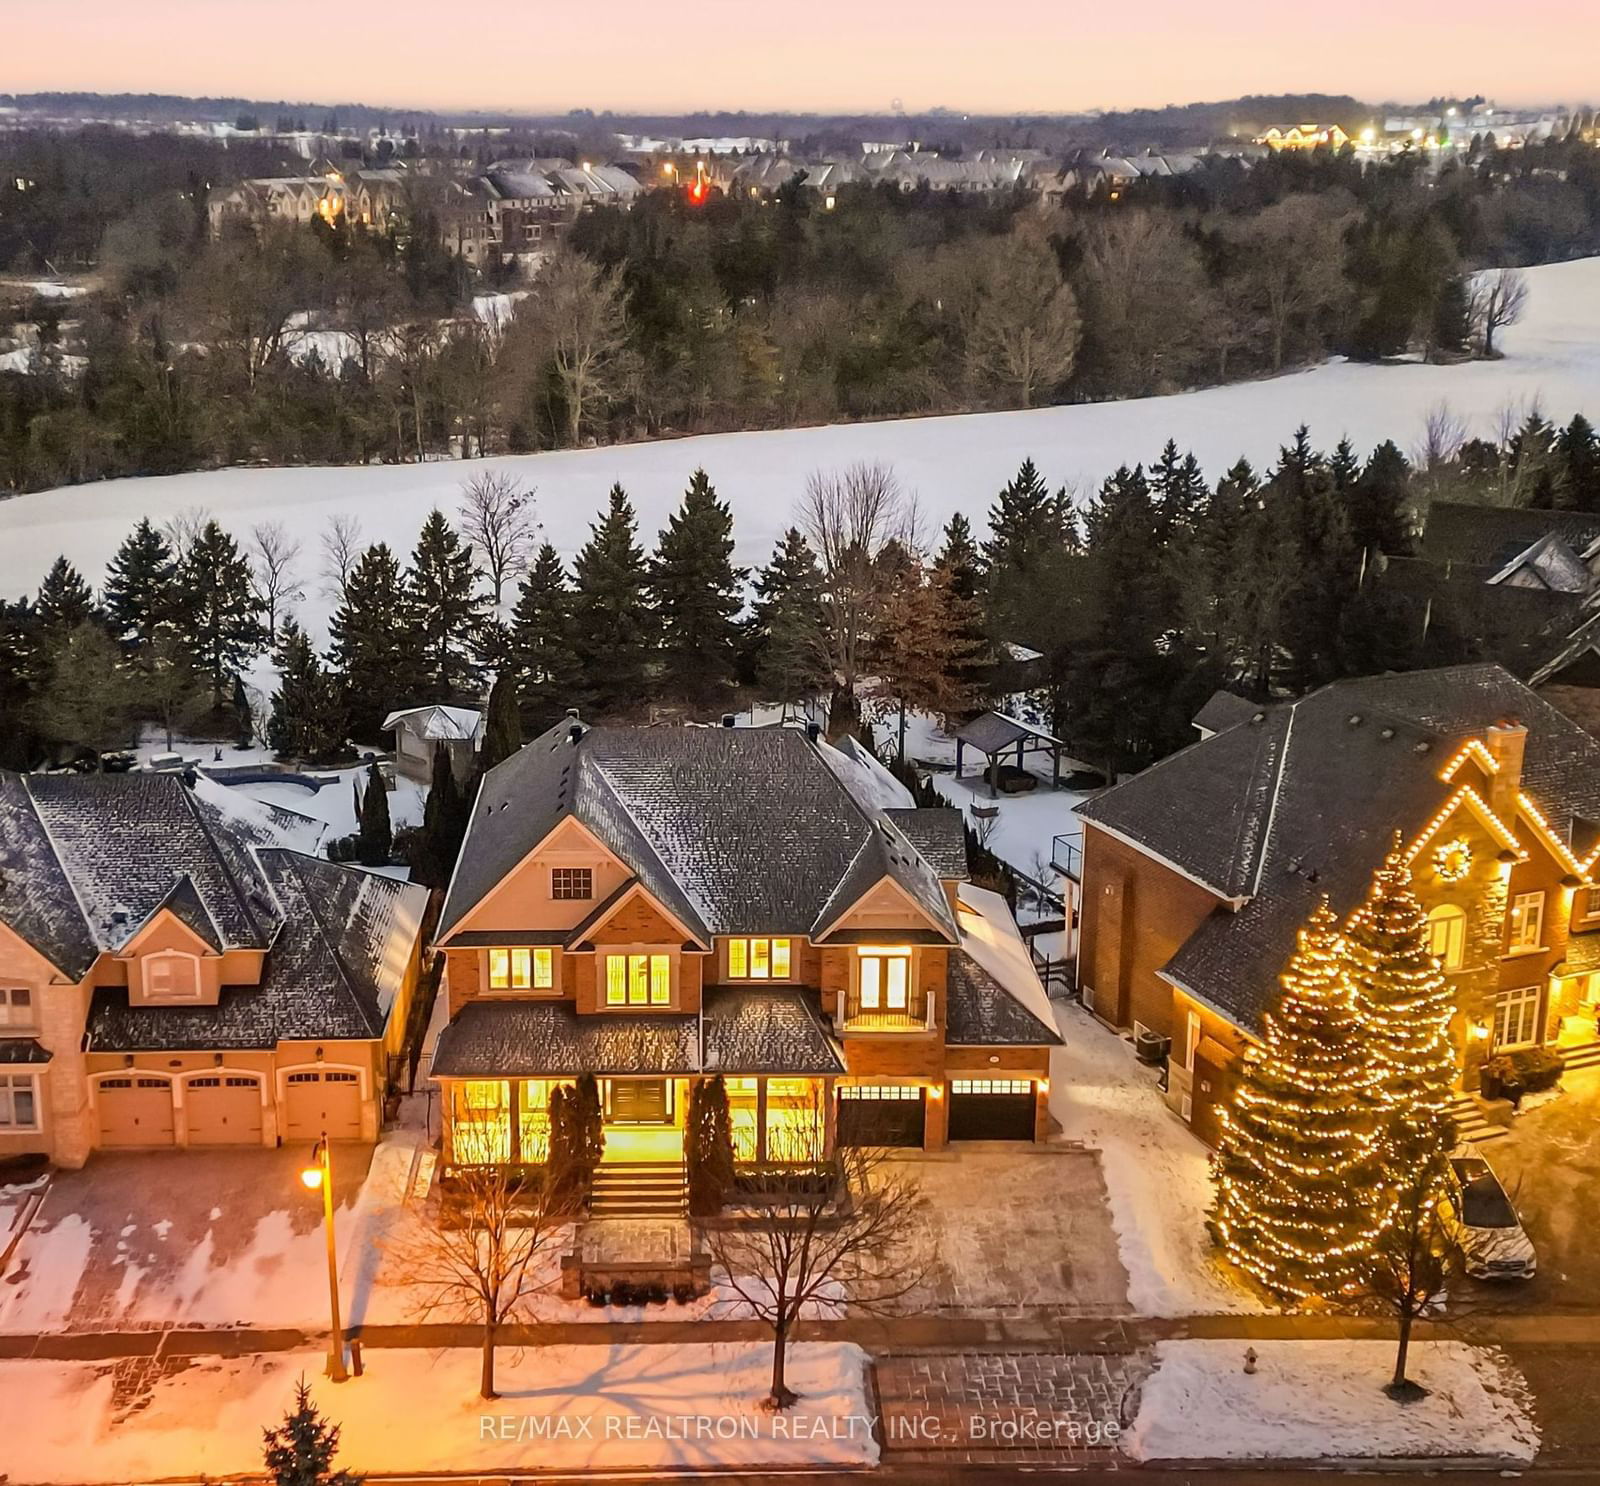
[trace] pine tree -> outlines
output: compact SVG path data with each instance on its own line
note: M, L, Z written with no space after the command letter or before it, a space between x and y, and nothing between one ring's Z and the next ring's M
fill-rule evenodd
M490 692L486 712L485 729L478 759L478 768L485 773L507 758L518 752L522 745L519 697L515 672L506 670L496 677Z
M169 628L178 605L176 581L177 566L172 547L165 534L146 517L141 519L117 551L108 567L104 598L113 633L137 651L147 650L161 631Z
M477 578L471 546L465 546L442 513L435 508L426 518L404 579L408 625L419 647L422 663L420 702L452 702L471 696L478 681L475 653L478 631L484 615L484 601L476 592Z
M1180 457L1175 441L1169 439L1149 475L1150 489L1155 504L1162 540L1169 541L1180 534L1192 531L1198 520L1208 496L1209 490L1198 462L1192 452Z
M990 536L982 548L988 592L990 632L999 640L1022 640L1031 589L1058 552L1075 546L1075 525L1065 489L1051 493L1030 457L1023 462L1015 478L1002 489L988 516Z
M48 678L34 704L34 721L45 738L74 752L86 750L95 754L128 744L134 735L134 694L116 643L95 623L86 621L47 637Z
M338 608L331 621L332 655L352 736L364 742L377 742L383 718L389 711L416 701L417 647L410 642L409 617L399 566L389 547L380 543L366 549L349 573Z
M573 642L587 701L602 714L635 707L646 700L651 633L645 556L636 539L636 517L622 486L611 487L607 512L591 527L591 535L575 562L576 588L573 606Z
M1231 1262L1288 1301L1335 1297L1361 1280L1384 1210L1370 1061L1364 1028L1344 972L1344 949L1335 915L1323 899L1301 929L1274 1008L1263 1017L1261 1041L1248 1044L1237 1065L1237 1079L1221 1109L1222 1133L1212 1168L1218 1193L1209 1224Z
M736 659L737 615L742 603L743 570L732 567L733 523L731 508L718 498L704 469L694 471L680 509L669 517L650 569L650 592L659 626L663 693L703 707L723 701L732 684Z
M942 534L942 544L935 562L951 574L952 588L963 598L977 600L981 597L984 575L982 556L974 540L970 523L964 513L956 512L951 517Z
M1470 347L1471 329L1470 296L1465 276L1457 273L1444 278L1439 284L1433 300L1429 338L1431 356L1461 357L1467 355Z
M0 717L6 724L0 728L0 765L17 769L30 768L37 760L39 743L34 710L40 692L48 677L48 660L34 605L25 598L10 604L0 598Z
M259 651L265 639L249 563L227 531L213 520L208 520L187 548L179 570L176 630L197 671L208 683L213 708L220 711L230 691L230 681Z
M343 1469L334 1472L331 1466L339 1444L340 1428L326 1421L311 1400L309 1386L302 1378L296 1385L295 1404L279 1426L264 1430L264 1463L276 1486L360 1486L359 1479Z
M1373 556L1379 553L1394 556L1406 556L1413 546L1413 523L1411 503L1411 467L1405 456L1391 440L1376 446L1352 488L1344 493L1352 544Z
M1553 452L1557 493L1556 500L1559 508L1593 513L1600 510L1600 438L1587 418L1579 414L1555 437Z
M412 873L414 880L441 890L447 887L464 839L472 802L472 794L463 792L456 780L448 751L439 744L433 757L429 791L425 802L422 825L412 839Z
M273 695L267 729L267 741L279 758L294 758L313 763L329 763L345 751L342 703L337 684L324 667L303 629L291 618L282 625L274 659L281 683Z
M518 676L523 726L529 735L536 736L560 720L566 709L580 701L580 669L575 647L572 619L573 596L559 556L552 544L544 543L521 580L511 625L508 664Z
M1348 978L1370 1045L1384 1150L1451 1147L1454 1138L1450 1107L1457 1066L1449 1026L1455 1008L1450 986L1430 949L1427 919L1411 887L1411 875L1397 835L1393 848L1373 877L1366 900L1350 916L1345 927Z
M768 564L754 577L752 613L745 633L753 678L768 699L787 704L805 701L820 694L831 682L824 639L823 576L812 548L798 529L791 526L778 543Z
M385 783L378 765L374 762L369 768L359 816L357 851L359 862L372 868L387 865L391 856L393 836Z
M63 556L58 556L42 582L33 607L41 630L51 634L64 634L97 617L91 590L77 569Z

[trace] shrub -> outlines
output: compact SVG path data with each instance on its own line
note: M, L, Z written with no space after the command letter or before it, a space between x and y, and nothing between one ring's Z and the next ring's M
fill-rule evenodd
M718 1076L691 1086L687 1117L686 1154L689 1212L694 1216L713 1216L722 1209L733 1178L734 1157L728 1099L724 1080Z
M1506 1098L1551 1089L1559 1083L1564 1067L1563 1059L1552 1050L1541 1047L1529 1047L1495 1055L1484 1064L1481 1075L1481 1090L1485 1098Z

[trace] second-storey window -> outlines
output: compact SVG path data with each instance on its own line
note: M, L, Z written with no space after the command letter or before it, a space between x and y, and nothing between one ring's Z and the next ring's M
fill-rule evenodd
M1442 969L1448 972L1459 970L1463 964L1466 916L1460 907L1453 905L1440 905L1429 914L1429 951L1439 961Z
M31 990L24 988L0 988L0 1027L13 1028L30 1028L35 1025Z
M606 1004L612 1006L659 1006L671 1004L671 963L669 954L632 953L606 955Z
M551 895L554 900L567 901L582 901L590 899L593 894L593 873L590 867L557 867L551 869Z
M902 1011L908 1007L910 980L910 952L906 949L864 949L859 952L859 1005L863 1011L887 1010Z
M489 984L491 989L551 989L553 981L553 951L547 947L495 949L489 951Z
M735 938L728 941L728 974L730 979L787 979L791 976L792 956L792 944L789 938Z
M1515 895L1511 904L1508 951L1514 953L1542 948L1542 929L1545 894L1541 891Z
M193 956L179 952L163 952L150 955L145 959L143 969L146 995L153 999L170 1000L197 1000L201 991L198 960Z

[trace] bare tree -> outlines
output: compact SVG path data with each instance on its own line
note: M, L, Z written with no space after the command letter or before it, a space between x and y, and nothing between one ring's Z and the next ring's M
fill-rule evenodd
M302 543L291 535L282 522L264 522L252 528L251 543L256 580L264 609L268 635L276 637L279 608L304 596L294 568L302 551Z
M504 1149L497 1149L496 1126L456 1121L451 1130L452 1153L456 1162L431 1221L423 1217L389 1245L398 1277L416 1293L419 1318L474 1316L481 1328L480 1397L496 1399L495 1374L496 1349L500 1330L524 1311L529 1300L547 1286L539 1272L541 1259L556 1247L568 1220L559 1210L550 1163L542 1167L510 1166Z
M850 1146L828 1154L826 1108L821 1095L809 1107L791 1112L787 1121L767 1132L768 1163L760 1169L761 1195L749 1211L702 1226L703 1243L734 1293L773 1334L773 1362L768 1408L787 1409L799 1396L786 1385L786 1348L796 1326L809 1310L841 1306L872 1315L893 1312L922 1286L927 1252L918 1244L920 1194L907 1166L889 1164L887 1148Z
M1525 275L1519 269L1508 267L1481 273L1473 280L1469 303L1469 320L1474 336L1480 343L1482 357L1492 359L1498 356L1494 338L1498 331L1519 322L1526 307L1528 291Z
M867 653L896 573L880 559L892 540L910 547L914 540L915 510L889 466L857 462L841 472L814 472L809 479L797 513L798 524L815 552L824 578L822 650L835 681L828 731L835 736L853 726L856 716L856 691Z
M1062 278L1056 258L1041 226L1026 218L999 244L980 244L975 289L965 318L966 348L970 372L976 381L993 386L1007 401L1026 408L1066 380L1072 371L1080 338L1081 324L1075 297Z
M361 525L358 518L347 513L339 513L331 517L320 539L323 561L324 593L342 600L345 595L350 574L361 554Z
M1276 373L1284 366L1288 336L1297 324L1304 327L1306 341L1321 347L1323 322L1346 305L1350 296L1344 271L1347 231L1356 214L1349 198L1300 195L1283 199L1248 218L1240 233L1244 250L1242 275L1252 307L1259 311L1268 333L1271 370Z
M208 509L200 505L181 509L165 524L163 531L172 549L174 560L181 562L200 535L213 518Z
M533 491L524 487L518 478L496 469L483 470L462 483L461 529L481 556L491 589L495 611L501 607L504 584L526 568L538 529L533 506Z
M561 254L544 270L518 319L526 315L547 344L549 362L561 387L569 444L578 445L585 422L614 395L627 366L626 299L619 270L605 270L576 254Z
M1463 419L1444 401L1431 408L1425 419L1423 435L1414 452L1414 463L1419 470L1435 474L1443 467L1451 463L1459 453L1468 436L1468 429Z

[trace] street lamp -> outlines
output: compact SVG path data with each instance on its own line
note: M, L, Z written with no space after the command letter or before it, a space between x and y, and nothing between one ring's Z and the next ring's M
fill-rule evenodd
M301 1171L301 1180L305 1187L314 1191L320 1188L322 1192L330 1296L331 1334L327 1376L334 1382L342 1382L348 1379L344 1355L344 1335L341 1321L332 1192L331 1151L325 1132L315 1146L312 1155L312 1163Z

